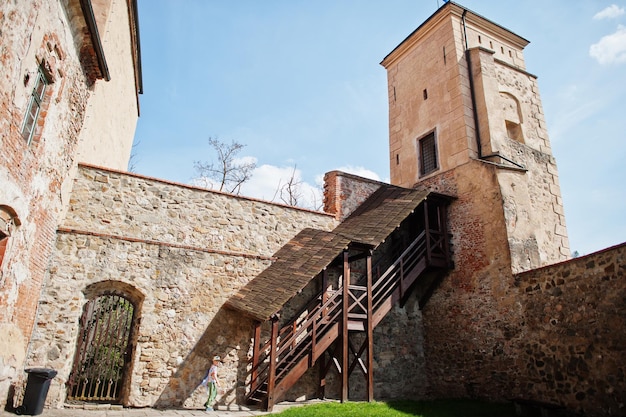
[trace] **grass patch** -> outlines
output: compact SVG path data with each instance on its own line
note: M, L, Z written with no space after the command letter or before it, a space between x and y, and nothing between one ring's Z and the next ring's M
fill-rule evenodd
M410 416L429 417L510 417L515 416L515 407L509 403L492 403L470 400L437 400L435 401L412 401L368 402L353 402L337 403L333 402L290 408L276 415L283 417L333 417L337 416L358 417L406 417Z

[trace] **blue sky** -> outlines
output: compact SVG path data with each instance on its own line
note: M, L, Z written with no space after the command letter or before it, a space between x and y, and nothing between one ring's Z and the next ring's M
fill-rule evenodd
M274 200L279 181L286 182L295 167L297 176L302 182L303 198L308 199L325 172L337 169L385 181L389 180L387 82L381 60L441 5L442 0L264 0L138 0L144 93L140 98L141 114L137 128L133 164L136 173L188 184L197 176L193 162L212 160L209 136L246 145L239 156L256 159L257 169L241 194ZM626 0L522 0L514 1L466 0L459 3L531 41L525 50L526 69L537 76L553 152L557 161L571 249L586 254L626 241Z

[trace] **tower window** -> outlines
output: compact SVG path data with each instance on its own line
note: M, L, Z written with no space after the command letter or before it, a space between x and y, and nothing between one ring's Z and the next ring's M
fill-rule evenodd
M419 140L418 145L419 151L420 173L422 175L426 175L438 169L437 158L437 153L435 137L434 131L423 138Z
M42 108L48 82L40 66L38 70L33 89L31 95L22 127L22 135L30 146L34 133L36 129L38 119Z

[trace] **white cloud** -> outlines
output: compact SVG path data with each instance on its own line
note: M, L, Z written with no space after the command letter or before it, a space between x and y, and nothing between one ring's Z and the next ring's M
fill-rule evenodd
M358 167L352 166L344 166L336 169L339 171L359 176L377 181L382 181L379 175L375 172L363 167L357 166Z
M619 25L617 31L613 34L602 37L598 43L591 45L589 52L590 56L596 59L599 63L603 65L626 62L626 27Z
M622 8L614 4L606 8L594 15L593 19L596 20L616 18L624 14L625 12L624 8Z
M267 164L263 164L255 168L250 179L242 185L239 195L284 204L288 202L289 196L284 190L281 197L281 190L292 178L296 184L297 206L308 209L323 210L323 174L315 176L313 184L306 182L302 179L302 171L292 166L286 166L280 167ZM381 182L380 176L373 171L363 167L345 166L336 169L337 170ZM203 177L192 179L191 184L198 186L213 189L218 188L212 180ZM237 158L236 163L249 162L256 162L256 158L252 157Z
M242 186L241 195L285 204L289 197L287 194L283 193L282 199L280 190L289 182L292 177L295 183L299 183L296 187L297 198L299 207L322 210L322 190L320 186L302 181L302 172L292 166L281 167L265 164L257 167L253 172L252 178Z

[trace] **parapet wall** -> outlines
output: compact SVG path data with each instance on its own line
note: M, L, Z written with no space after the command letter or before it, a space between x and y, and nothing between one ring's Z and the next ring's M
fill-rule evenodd
M519 366L527 372L525 384L519 388L533 397L556 403L561 403L586 415L626 415L626 409L626 312L626 243L592 254L514 276L515 284L519 290L519 299L523 306L522 321L526 337L519 347Z
M221 378L227 390L219 399L223 404L242 402L253 322L221 307L225 301L271 263L271 255L306 226L327 231L335 227L336 221L331 215L95 167L81 166L76 177L68 213L58 233L40 300L36 327L30 345L27 366L52 368L58 371L46 400L49 406L58 406L64 403L66 386L72 367L83 307L90 298L106 290L124 294L135 303L135 334L131 342L132 352L131 372L126 377L123 405L139 407L202 406L207 390L198 387L214 354L224 358Z
M586 416L625 416L626 376L626 243L593 254L515 275L506 274L483 276L471 293L452 285L448 276L426 306L424 313L426 363L431 395L438 398L465 397L505 401L517 398L556 404ZM501 285L510 287L503 291L496 289Z

